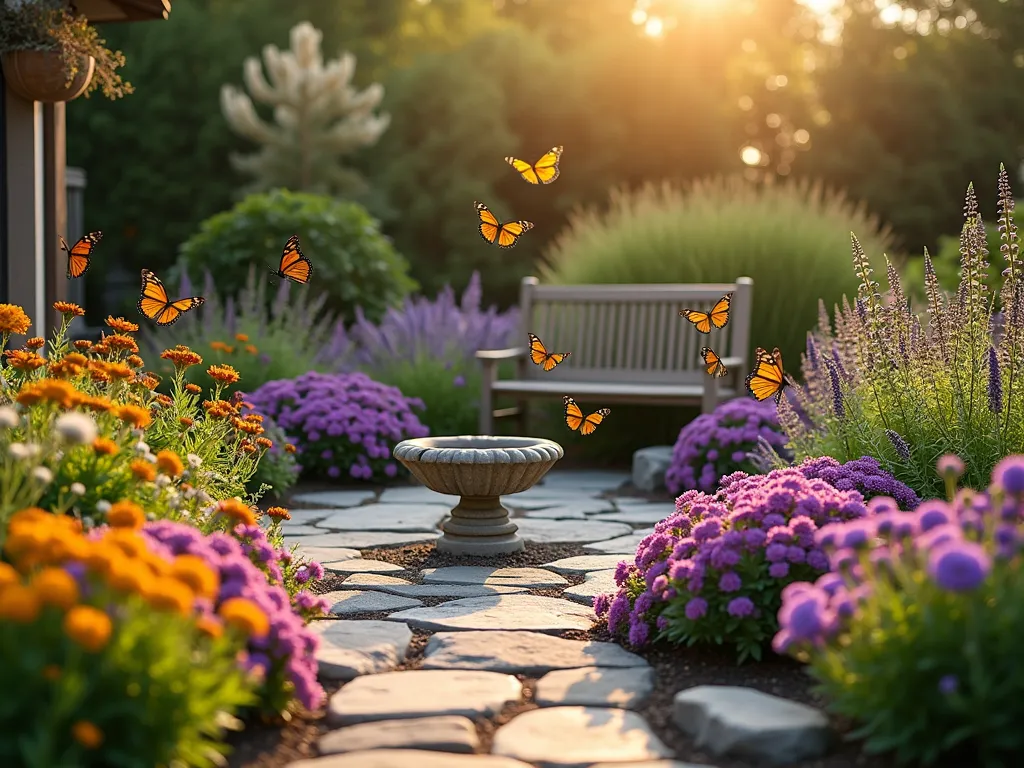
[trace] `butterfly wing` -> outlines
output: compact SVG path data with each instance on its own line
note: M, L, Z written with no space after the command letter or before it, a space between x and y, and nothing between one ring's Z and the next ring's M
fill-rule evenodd
M720 329L728 323L732 292L722 297L714 306L709 314L711 321L715 328Z
M285 244L277 273L280 277L289 279L301 284L308 283L313 270L311 262L305 257L300 248L298 236L293 235Z
M565 408L565 421L570 430L574 431L580 428L584 421L583 413L571 396L564 396L563 400Z
M697 311L688 309L679 310L679 315L693 324L698 332L706 334L710 332L711 326L711 316L707 313Z
M148 319L157 319L169 304L166 292L162 283L153 272L147 269L141 270L142 284L141 296L137 305L140 312Z
M479 230L482 237L489 243L494 243L498 236L501 226L498 220L485 204L478 202L474 203L479 219Z
M507 156L503 159L521 174L522 178L529 183L536 185L540 183L537 173L532 165L515 157Z
M714 377L724 377L728 372L721 359L713 350L707 347L703 347L700 352L704 362L707 374Z
M102 238L102 231L94 231L87 234L78 240L74 246L69 248L64 238L59 236L60 248L68 253L68 263L66 275L68 279L82 277L91 265L91 255L93 250Z
M606 417L610 415L611 410L607 408L602 408L587 416L584 420L580 429L580 433L585 436L592 434L603 421Z
M538 160L533 167L533 172L542 184L549 184L556 180L560 173L558 166L559 161L563 150L563 146L556 146Z
M166 326L175 323L184 313L201 305L206 301L203 297L189 297L189 298L177 300L168 304L156 319L157 325Z
M534 227L533 223L526 221L521 220L508 222L501 225L498 233L497 244L503 248L510 248L515 245L520 235Z
M777 348L771 354L761 348L757 348L755 355L756 361L755 367L745 380L746 388L755 399L762 401L774 396L778 402L785 383L781 360L781 354Z
M531 361L535 364L543 367L546 372L551 370L571 354L569 353L553 353L548 351L539 338L535 334L529 333Z

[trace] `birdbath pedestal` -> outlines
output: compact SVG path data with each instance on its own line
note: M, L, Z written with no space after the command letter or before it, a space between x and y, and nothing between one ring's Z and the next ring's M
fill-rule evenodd
M436 542L437 551L480 557L523 551L524 543L501 500L500 496L526 491L542 478L564 454L562 447L551 440L524 437L461 436L420 438L402 441L393 449L393 455L422 483L435 492L461 496L460 501L451 511L451 516L440 525L443 532Z

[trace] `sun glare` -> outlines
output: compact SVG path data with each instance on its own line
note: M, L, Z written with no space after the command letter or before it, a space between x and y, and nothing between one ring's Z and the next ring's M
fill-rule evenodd
M744 147L743 147L740 153L741 160L745 165L752 166L756 166L760 164L762 160L762 153L758 148L749 145Z
M664 22L658 17L651 17L646 20L644 27L644 33L650 37L660 37L664 31Z

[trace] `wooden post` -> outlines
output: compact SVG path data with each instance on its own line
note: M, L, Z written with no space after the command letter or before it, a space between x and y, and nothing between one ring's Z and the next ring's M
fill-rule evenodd
M54 324L59 322L59 315L50 308L55 301L67 300L68 290L65 262L66 256L59 246L58 235L67 236L67 208L65 171L66 161L66 105L61 103L43 105L44 150L44 219L45 223L44 242L45 260L44 264L46 305L47 309L45 337L49 338L54 329Z

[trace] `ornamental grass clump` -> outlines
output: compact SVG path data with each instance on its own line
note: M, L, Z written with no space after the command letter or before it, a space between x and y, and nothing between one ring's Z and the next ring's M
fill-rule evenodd
M965 467L956 457L943 457L938 467L943 482L950 487L949 501L927 500L913 512L900 511L891 499L877 498L868 503L874 514L855 522L826 526L817 533L817 543L827 551L833 570L812 583L795 582L784 591L774 648L807 662L832 710L860 725L850 736L865 739L866 752L892 752L900 763L970 765L994 768L1017 764L1024 745L1020 724L1024 716L1024 669L1020 664L1020 639L1024 634L1024 582L1020 578L1024 537L1024 456L1014 455L997 462L987 491L955 490L956 479Z
M204 767L223 764L223 728L238 723L232 715L255 703L255 681L235 659L248 642L255 642L267 618L260 607L243 596L232 610L251 619L241 623L227 610L194 611L194 607L216 594L221 576L204 562L188 557L160 557L137 530L138 516L126 510L116 527L99 529L86 538L78 520L29 507L12 515L0 565L0 750L0 765L30 768L183 765Z
M429 432L412 410L424 407L419 399L406 397L396 388L378 383L362 373L330 374L309 372L295 379L269 382L246 397L257 411L273 418L295 441L299 463L305 473L335 478L346 476L363 480L390 478L399 475L399 465L391 459L391 449L403 439L426 436Z
M968 188L961 240L961 281L956 296L944 296L929 257L925 255L926 318L912 312L894 266L887 264L888 294L884 299L859 242L853 237L854 266L861 283L855 301L836 308L834 326L822 304L817 332L810 333L802 363L804 383L795 394L795 402L782 401L778 415L798 459L826 454L843 462L866 454L878 458L884 468L925 498L940 494L943 488L932 469L941 454L956 453L966 464L965 484L975 487L983 486L996 462L1005 455L1024 452L1024 267L1013 217L1014 202L1005 168L1000 168L998 224L1002 265L1001 320L993 323L994 294L984 280L990 260L973 185Z
M728 401L717 406L712 413L699 416L682 428L674 447L671 463L666 473L665 484L673 494L692 489L713 493L722 477L738 471L755 469L749 455L762 439L773 449L782 449L787 441L779 426L774 403L757 401L745 397Z
M607 617L609 631L626 636L630 645L639 646L654 638L690 646L702 643L734 645L741 662L749 657L757 660L777 629L776 617L783 588L795 581L807 580L827 570L828 560L813 538L817 530L828 523L862 518L867 512L861 496L855 491L840 491L821 480L809 480L793 468L737 479L715 496L691 489L677 499L675 514L655 526L655 532L641 541L633 564L621 562L615 572L617 593L595 597L594 608L599 617Z

